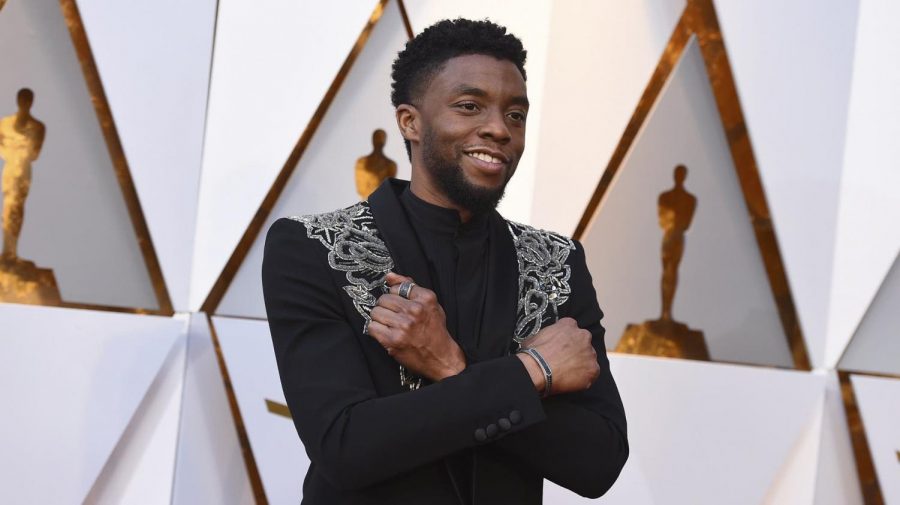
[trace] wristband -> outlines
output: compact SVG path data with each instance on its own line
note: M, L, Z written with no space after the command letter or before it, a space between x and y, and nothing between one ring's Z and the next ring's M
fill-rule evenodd
M523 353L527 354L530 356L537 362L545 378L545 386L542 397L547 397L550 393L552 385L552 371L549 365L540 353L535 348L522 348L517 351L516 354Z

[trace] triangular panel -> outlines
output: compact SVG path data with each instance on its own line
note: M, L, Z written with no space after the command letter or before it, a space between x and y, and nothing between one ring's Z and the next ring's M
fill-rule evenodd
M4 180L3 204L10 219L4 219L2 240L10 258L0 261L0 297L1 301L171 313L171 306L122 149L74 0L13 0L0 10L0 47L4 47L0 87L0 167Z
M267 499L272 503L289 503L296 502L309 461L291 419L279 413L279 405L286 405L276 364L267 322L235 318L215 317L212 322L222 353L243 425Z
M774 481L769 489L764 502L765 505L784 505L815 504L816 482L823 416L824 396L822 394L820 403L814 408L809 421L796 441L787 459L777 472Z
M90 33L91 47L129 164L145 217L175 310L187 311L204 130L205 126L214 30L216 26L217 0L206 0L151 2L123 2L114 1L79 1L78 5L86 30ZM256 41L244 39L244 44Z
M208 321L204 314L191 314L188 335L188 346L179 434L179 441L172 499L173 505L193 505L199 503L210 503L239 505L256 503L229 403Z
M5 482L16 484L4 486L4 500L11 503L79 503L85 498L151 385L184 326L183 322L173 318L17 305L0 305L0 325L3 329L3 351L0 356L0 403L7 406L2 421L5 436L0 437L0 474ZM53 476L49 486L47 476Z
M192 272L191 308L195 309L202 304L263 198L287 159L301 132L315 121L319 102L326 96L348 53L352 51L376 4L383 4L385 0L346 0L339 3L318 1L256 2L221 0L218 6L215 46L203 156L203 167L198 206L196 242ZM387 103L385 96L379 103Z
M611 366L628 412L629 441L632 454L638 454L648 487L656 503L699 503L760 504L776 480L777 472L785 466L821 408L824 381L822 377L811 374L762 368L622 355L611 355Z
M175 457L178 443L186 348L186 327L182 332L143 399L88 495L85 503L137 503L166 505L170 504L175 473Z
M355 168L358 159L373 151L373 131L383 129L388 139L383 152L397 164L397 176L408 179L410 170L401 136L397 130L394 112L389 100L391 64L408 38L397 2L388 2L341 86L327 110L291 175L248 251L218 307L206 306L216 314L245 317L266 318L260 279L265 231L272 222L280 217L328 211L354 203L360 199L355 180Z
M850 378L871 460L877 478L876 482L879 486L883 503L900 503L900 421L900 378L870 377L852 374Z
M601 307L606 312L607 348L623 352L807 369L808 360L756 167L743 122L711 4L695 0L689 4L574 235L583 242Z
M815 503L819 505L864 505L850 434L840 380L836 372L830 371L825 374L825 398L817 472Z
M836 305L828 300L832 286L838 287L835 241L841 236L838 213L844 213L848 181L868 172L853 164L848 170L845 148L849 146L848 106L860 89L857 75L862 59L873 58L883 87L895 95L896 84L890 84L890 46L896 42L880 41L886 51L874 53L859 50L860 34L874 31L857 20L857 13L882 2L836 2L823 9L820 3L803 1L760 0L744 1L714 0L724 42L745 117L747 133L751 139L783 259L812 366L816 368L835 366L836 358L824 361L826 332L830 331L829 312L834 313ZM877 97L879 117L892 106L890 98ZM873 126L880 129L885 123L865 118ZM884 132L874 142L889 138L890 133ZM884 30L896 31L889 24Z
M838 369L896 375L900 376L900 255L898 255L844 353L838 365Z
M828 61L829 75L852 75L852 86L848 106L845 137L837 144L843 148L843 169L840 175L840 190L830 298L828 310L825 367L836 367L854 332L860 323L900 250L900 228L897 224L900 208L897 190L900 186L900 115L893 112L900 110L900 65L885 63L900 61L900 32L893 21L900 18L900 3L888 1L835 4L838 9L858 9L852 66L852 72L843 72L834 66L832 53L825 47L817 46L821 59ZM832 20L853 20L830 8L822 12ZM818 25L817 30L823 38L832 39L835 32ZM815 103L818 110L834 110L822 103ZM829 152L817 148L804 150L824 154ZM820 144L822 139L810 136ZM841 115L829 113L828 118Z

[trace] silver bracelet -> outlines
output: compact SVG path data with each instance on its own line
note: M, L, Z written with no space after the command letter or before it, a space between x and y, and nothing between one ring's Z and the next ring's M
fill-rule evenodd
M517 351L517 353L525 353L532 357L538 364L545 378L545 387L542 396L544 397L549 396L552 385L552 371L549 365L540 353L535 348L522 348Z

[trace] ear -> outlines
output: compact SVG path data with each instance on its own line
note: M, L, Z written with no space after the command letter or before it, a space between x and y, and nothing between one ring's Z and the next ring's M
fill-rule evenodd
M419 129L420 121L419 111L413 105L407 104L400 104L395 111L396 120L400 131L403 138L411 142L419 143L420 135Z

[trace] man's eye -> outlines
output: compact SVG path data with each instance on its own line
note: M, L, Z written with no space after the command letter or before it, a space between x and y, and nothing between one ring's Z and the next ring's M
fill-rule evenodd
M525 114L520 112L512 112L508 114L508 116L515 121L522 122L524 122L526 118Z
M467 111L473 112L478 110L478 105L474 103L470 102L466 102L456 105L459 107Z

